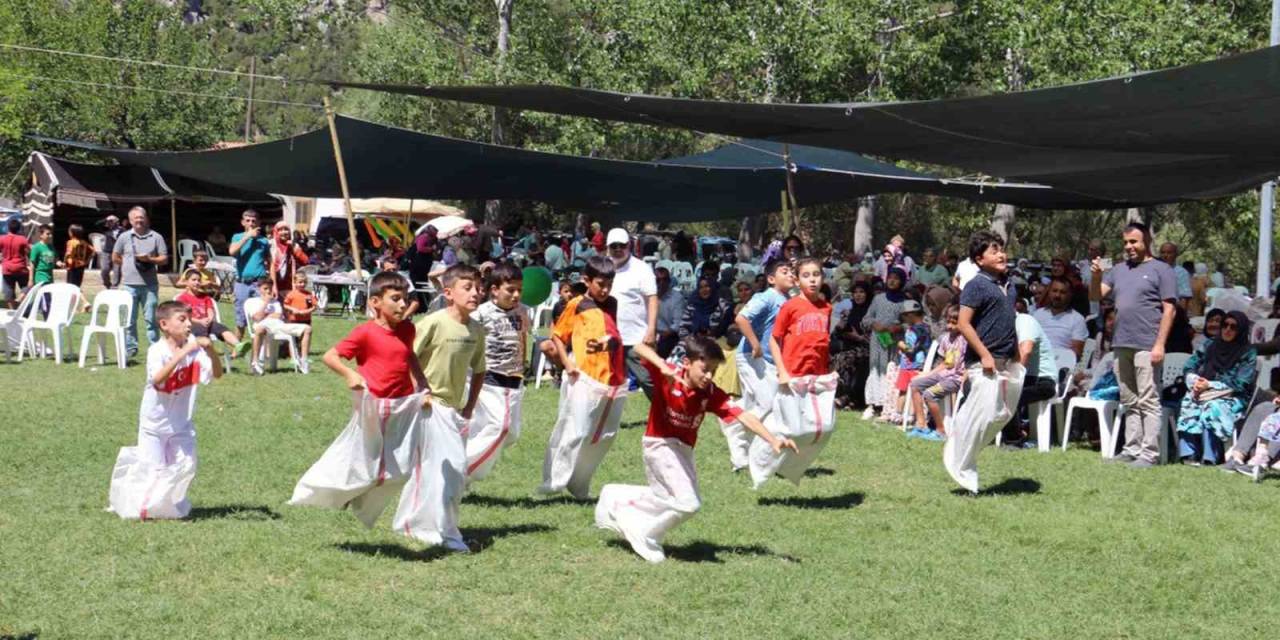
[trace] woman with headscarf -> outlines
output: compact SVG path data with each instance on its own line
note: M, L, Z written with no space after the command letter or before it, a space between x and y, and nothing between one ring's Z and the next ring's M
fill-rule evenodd
M726 330L733 319L732 305L719 294L718 287L714 281L707 278L701 278L698 282L696 293L688 299L678 332L681 340L691 336L699 335L718 339L724 336Z
M851 283L849 305L840 317L834 318L833 337L831 344L832 368L838 373L837 406L858 408L867 405L865 395L869 357L869 334L862 328L862 323L871 307L874 292L867 282Z
M435 260L438 241L436 227L428 226L423 232L415 237L413 245L414 251L410 263L409 271L411 278L414 282L427 282L433 261Z
M877 411L890 411L894 408L885 404L896 381L897 371L896 361L897 349L896 345L903 330L900 318L901 310L906 297L904 288L907 276L897 267L888 270L883 292L876 295L861 323L862 329L869 332L869 371L865 388L867 408L863 415L863 419L871 419Z
M1179 454L1184 462L1216 464L1222 457L1224 443L1232 438L1237 420L1242 416L1250 397L1256 375L1256 352L1249 341L1250 322L1244 312L1232 311L1223 319L1219 337L1211 340L1189 360L1184 370L1187 393L1182 400L1177 426L1179 434Z
M1198 352L1208 341L1219 337L1222 321L1226 316L1226 312L1221 309L1211 309L1204 317L1204 323L1199 334L1193 340L1193 345Z
M294 272L297 267L308 264L309 260L304 248L293 242L293 234L288 223L284 221L279 221L274 225L272 241L270 245L270 262L273 292L279 300L292 289L292 285Z

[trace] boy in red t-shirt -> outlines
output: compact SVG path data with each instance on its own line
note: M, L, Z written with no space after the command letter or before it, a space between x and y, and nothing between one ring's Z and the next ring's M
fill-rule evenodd
M350 509L366 526L371 528L395 490L404 487L393 522L393 529L415 538L413 523L422 517L427 504L421 499L422 468L428 468L423 406L429 405L427 380L413 352L414 324L404 320L408 282L396 273L380 273L369 284L369 299L376 317L358 326L325 354L322 361L345 381L356 405L347 427L296 485L290 504ZM357 361L356 371L342 363L344 359Z
M208 337L217 337L229 346L234 354L240 347L240 340L236 333L216 320L215 309L216 302L209 294L209 289L199 277L188 277L183 280L186 290L174 299L190 307L191 335L197 338Z
M798 445L796 452L773 452L758 439L749 452L751 476L757 489L775 474L798 484L804 472L829 440L834 427L834 396L838 375L830 372L829 355L831 305L822 294L823 274L821 262L813 258L801 258L795 266L796 278L801 294L790 299L780 308L770 336L769 345L777 368L779 391L774 398L773 410L765 421L771 433L791 437Z
M770 433L756 417L732 405L729 396L711 382L716 370L724 361L723 351L715 341L706 337L695 336L686 340L684 356L678 369L673 369L649 346L640 343L633 348L650 372L655 387L642 446L648 486L610 484L603 487L596 509L596 526L623 534L635 552L649 562L657 563L665 559L661 544L666 533L696 513L701 506L693 452L698 430L708 412L725 421L739 421L777 453L786 448L796 450L796 444L786 437L779 438Z

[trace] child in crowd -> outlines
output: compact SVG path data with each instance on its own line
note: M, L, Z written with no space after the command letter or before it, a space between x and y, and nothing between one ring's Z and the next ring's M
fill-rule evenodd
M1012 415L1021 391L1025 371L1014 358L1017 352L1015 299L1016 291L1006 279L1007 263L1003 240L999 235L981 230L970 237L969 257L979 269L978 274L969 279L961 293L958 329L968 345L965 353L966 377L970 386L964 402L958 410L944 448L944 465L955 481L972 493L977 493L979 487L976 459L981 448L994 439L994 429L1002 428Z
M735 323L742 335L736 364L741 390L740 407L762 421L773 410L773 399L778 389L777 370L772 352L765 341L769 340L778 312L787 301L795 280L789 262L776 257L765 265L764 272L769 288L753 296L735 318ZM733 420L722 424L722 430L729 445L730 461L735 472L748 467L752 436L745 430L741 421Z
M914 378L909 384L913 406L916 426L907 433L908 437L918 437L929 440L940 441L945 439L947 432L939 402L959 392L964 379L964 357L967 345L958 329L959 307L953 304L948 306L942 314L945 319L946 332L940 337L935 359L938 364L928 373ZM934 423L934 430L928 430L925 406Z
M487 283L489 300L476 308L475 319L485 328L485 374L466 442L468 483L483 478L491 471L502 451L516 442L521 430L524 372L526 364L526 347L530 331L529 307L520 302L522 290L522 272L511 263L501 263L490 272Z
M236 333L216 320L216 302L210 295L208 289L196 275L181 280L186 289L174 299L184 304L190 309L191 334L199 338L219 338L234 351L240 351L240 340Z
M441 276L442 294L448 303L445 308L427 315L418 321L414 352L425 374L432 394L428 420L429 475L426 486L426 500L438 509L431 526L433 540L451 550L467 552L458 527L458 512L466 481L467 459L464 432L473 415L486 375L486 336L484 328L472 315L478 309L483 293L480 272L473 267L460 263L449 267Z
M190 308L178 301L168 301L156 306L156 318L163 338L148 347L146 367L147 377L140 410L137 446L121 448L113 471L109 494L109 509L124 519L184 519L190 512L187 490L194 477L197 466L194 415L197 384L206 384L222 375L222 368L208 338L191 336Z
M567 280L561 280L558 286L558 299L552 308L552 325L558 320L570 300L577 295L585 294L585 291L575 294L573 284L582 284L580 283L571 283Z
M408 284L408 295L407 299L409 305L406 311L405 318L411 318L418 312L420 305L416 290L407 272L400 271L398 261L390 256L383 256L379 261L379 267L383 273L396 273L403 277ZM367 313L371 316L373 311L367 308Z
M60 266L66 267L66 281L78 287L82 285L84 272L93 260L95 252L87 237L84 227L78 224L71 224L68 228L68 240L66 244L63 261Z
M352 330L345 338L324 354L323 362L344 380L353 397L353 412L346 428L297 483L289 504L348 509L367 527L372 527L396 489L403 488L393 522L393 530L429 543L441 542L430 522L432 503L422 497L425 488L439 468L430 464L427 426L423 408L431 402L426 377L412 350L416 327L405 319L407 282L395 273L381 273L370 279L369 294L375 317ZM354 371L342 362L354 359L358 367Z
M922 369L931 343L929 326L924 320L923 308L918 301L908 299L903 302L900 317L904 327L902 338L898 342L898 371L892 391L894 396L892 405L895 410L884 419L898 425L903 421L902 414L909 385Z
M753 441L750 451L750 469L755 488L759 488L772 476L777 475L798 484L805 470L826 445L834 428L834 400L838 375L829 371L830 320L831 306L822 295L823 274L821 261L814 258L800 258L795 266L800 294L787 301L779 310L770 334L770 348L777 371L779 391L774 397L773 408L765 423L774 435L789 437L799 444L793 452L776 452L763 440Z
M564 369L558 416L548 443L543 470L543 482L538 492L551 495L565 490L578 499L588 499L592 476L613 442L625 403L627 389L621 338L617 324L617 301L610 296L615 272L613 261L605 256L593 256L588 259L582 275L588 294L571 299L553 329L548 352Z
M777 438L752 414L732 405L728 395L711 382L716 370L724 361L724 354L717 342L707 337L696 336L686 339L679 368L673 369L649 346L640 343L633 348L650 372L655 388L642 447L648 486L609 484L602 488L595 513L596 526L623 534L636 553L649 562L657 563L665 559L661 544L666 533L695 514L701 506L693 449L705 413L710 412L725 422L739 422L766 442L776 455L784 448L796 449L796 444L786 437Z
M254 330L250 360L251 371L257 375L264 375L264 370L259 360L263 344L275 349L274 340L270 340L270 335L278 332L300 339L300 350L296 364L299 371L304 374L309 373L309 362L308 358L312 327L306 324L287 322L283 319L283 305L272 296L273 283L270 279L262 278L257 283L260 298L265 302L261 310L253 314Z
M57 261L56 254L52 246L53 230L52 226L46 224L39 227L37 233L37 242L31 246L28 256L28 271L31 275L31 287L40 284L52 284L54 280L54 271ZM40 299L39 308L42 316L47 318L49 312L50 298L49 294L43 294Z
M285 319L288 323L302 324L310 326L312 321L312 315L318 306L318 298L307 288L309 284L305 273L295 273L293 277L293 287L285 295L282 303ZM416 302L415 298L410 303L411 308ZM410 290L409 294L412 299L412 290Z
M193 251L192 265L185 270L180 279L185 287L188 280L195 280L197 288L203 291L204 295L209 296L215 299L219 291L219 280L213 271L208 268L209 257L205 249L197 249Z

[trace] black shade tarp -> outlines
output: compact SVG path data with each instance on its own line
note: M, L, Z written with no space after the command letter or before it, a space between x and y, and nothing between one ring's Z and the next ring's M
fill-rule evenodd
M653 162L609 160L531 151L431 135L341 116L336 121L352 196L451 199L501 199L541 201L621 218L654 221L685 221L735 217L778 210L787 180L783 145L749 140L699 155ZM214 151L156 152L104 148L90 144L44 139L49 142L91 149L125 164L154 168L166 174L248 190L316 197L341 197L329 132L321 128L289 139ZM1044 186L953 181L907 170L850 153L793 145L789 148L797 201L800 206L847 200L876 193L914 192L1041 208L1115 207L1124 204L1060 193Z
M1251 187L1280 173L1280 48L1273 47L1204 63L1097 81L1016 93L918 102L821 104L772 104L707 101L548 86L418 86L336 82L331 85L401 93L475 103L804 144L957 167L1011 180L1035 182L1101 200L1149 202L1216 197Z

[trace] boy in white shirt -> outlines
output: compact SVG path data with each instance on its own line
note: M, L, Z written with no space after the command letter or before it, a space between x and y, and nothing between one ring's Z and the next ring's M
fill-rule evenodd
M262 309L253 315L254 329L250 367L254 374L263 375L264 371L259 360L261 346L269 333L279 332L300 339L297 367L304 374L309 373L309 362L307 358L311 337L311 326L307 324L285 322L283 316L284 310L282 304L271 295L272 284L269 279L263 278L257 282L259 297L266 301Z
M163 338L149 347L147 354L147 380L140 409L137 446L121 448L113 472L109 495L109 509L124 519L184 519L191 510L185 494L196 470L195 428L192 419L195 404L197 384L205 384L222 375L221 363L208 337L191 338L190 308L185 303L170 301L158 305L155 315Z
M518 439L521 431L521 414L525 366L527 361L526 347L530 330L529 307L520 302L522 290L522 272L510 263L502 263L492 269L487 280L488 300L479 306L473 316L486 330L485 349L486 369L481 389L468 430L466 446L468 484L484 477L490 472L503 451Z

